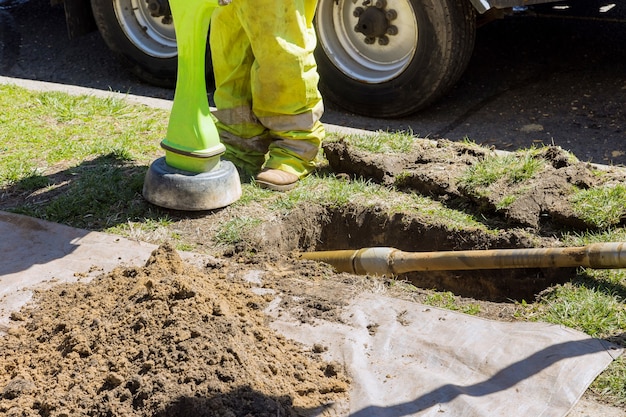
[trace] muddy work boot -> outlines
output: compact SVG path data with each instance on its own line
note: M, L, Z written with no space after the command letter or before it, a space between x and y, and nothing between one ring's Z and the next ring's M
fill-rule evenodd
M296 186L299 179L297 175L291 173L276 169L264 168L256 177L256 182L261 188L265 188L276 191L286 191L292 189Z

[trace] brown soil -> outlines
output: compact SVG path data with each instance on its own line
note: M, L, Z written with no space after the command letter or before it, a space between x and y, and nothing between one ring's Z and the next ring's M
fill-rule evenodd
M254 294L242 284L241 273L245 268L212 265L199 269L182 262L177 253L166 245L156 250L143 268L119 268L86 284L61 285L39 294L34 307L13 315L13 320L24 325L12 329L6 338L0 339L0 414L10 416L272 416L307 415L333 409L333 404L341 399L350 384L340 365L322 361L323 346L306 348L284 338L268 328L262 309L268 300Z
M333 171L357 177L370 178L383 184L392 185L409 192L416 192L434 197L446 202L451 207L482 214L493 223L502 222L510 228L529 228L540 235L546 235L565 228L594 229L594 225L575 215L570 200L574 187L583 189L626 182L626 173L625 169L595 166L579 161L559 147L546 147L534 157L544 165L539 174L528 180L513 185L502 178L480 192L475 188L463 187L459 181L469 167L497 154L488 148L444 140L435 141L419 140L411 153L382 156L356 150L343 141L328 142L324 147ZM501 200L507 196L516 196L512 204L502 207Z

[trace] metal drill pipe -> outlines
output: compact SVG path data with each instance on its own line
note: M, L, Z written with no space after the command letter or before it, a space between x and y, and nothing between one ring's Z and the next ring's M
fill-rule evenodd
M399 274L416 271L429 271L495 269L536 268L585 267L597 269L626 268L626 242L613 242L609 243L597 243L579 247L515 249L477 250L430 252L404 252L390 247L375 247L352 250L325 251L302 253L301 258L328 263L340 272L347 272L357 274Z

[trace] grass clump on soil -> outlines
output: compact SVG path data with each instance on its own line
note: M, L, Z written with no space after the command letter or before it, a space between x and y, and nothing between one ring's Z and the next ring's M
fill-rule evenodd
M243 240L246 232L262 223L261 219L246 217L239 217L228 221L220 227L215 236L215 241L221 244L228 245L235 245Z
M616 225L626 218L626 186L622 184L615 184L617 185L581 190L577 191L571 198L575 213L589 223L594 225L599 228L604 228Z
M477 212L470 201L457 202L464 196L448 190L433 192L400 191L382 180L358 174L347 179L326 168L304 179L297 188L287 193L274 193L244 182L242 198L227 208L208 213L178 213L152 206L143 200L140 192L149 162L162 155L158 145L165 134L169 113L118 100L50 93L39 93L12 86L0 86L0 167L1 209L91 230L100 230L158 244L170 242L183 249L211 253L218 246L234 246L246 239L249 231L268 224L268 220L284 219L300 208L315 205L349 214L357 207L366 209L374 219L401 219L395 224L404 229L403 219L419 219L429 226L445 225L449 240L459 231L466 231L465 237L483 233L497 239L513 228L502 221L489 218L489 213ZM515 309L515 320L541 320L565 325L626 346L625 327L626 274L624 270L581 270L571 282L546 289L536 299L488 308ZM626 241L623 223L626 189L620 184L610 187L589 187L575 193L571 202L580 216L597 225L597 233L549 230L564 245L576 246L596 241ZM529 149L503 156L492 155L485 149L481 163L469 164L458 185L485 194L494 183L503 182L519 189L546 168L545 160L537 156L541 150ZM374 135L329 136L329 141L341 139L363 151L400 158L415 148L416 139L411 134L378 133ZM614 404L626 404L626 360L615 361L594 383L592 390ZM470 314L484 315L483 302L461 302L453 292L415 289L417 301ZM514 204L521 193L512 190L501 202L502 207ZM516 233L537 243L546 242L545 235ZM484 150L472 143L471 154L480 154ZM398 286L410 293L412 286ZM439 171L449 173L448 165ZM427 160L419 168L427 168Z
M311 203L322 204L338 207L343 206L349 203L358 201L367 204L377 200L388 192L385 188L362 179L358 179L353 181L346 181L334 176L324 176L312 175L302 180L301 186L290 193L276 196L275 193L269 196L272 201L269 208L276 209L284 209L289 210L301 204Z
M471 303L464 305L459 305L453 293L446 291L441 292L436 292L427 296L424 303L435 307L442 308L450 310L459 311L471 315L477 315L480 311L480 305L476 303Z
M471 189L479 189L486 188L498 181L504 181L510 184L519 184L533 177L541 171L544 163L541 159L536 157L537 153L536 149L532 148L503 156L491 156L487 157L482 161L468 168L466 173L460 180L460 184L465 187Z
M433 221L444 223L452 230L467 228L472 228L490 231L485 225L477 220L473 215L448 208L439 202L427 197L417 194L409 194L400 192L390 187L383 186L362 178L348 181L331 175L311 175L303 180L301 185L291 193L285 194L270 193L266 195L268 207L273 210L290 210L300 205L314 203L330 208L340 208L349 205L357 205L361 207L374 207L390 216L401 213L412 213L426 215ZM254 194L253 190L246 190Z
M538 157L539 152L535 147L509 154L488 156L477 163L469 167L459 180L459 185L469 193L481 197L487 197L493 194L492 186L502 182L510 189L510 193L504 195L495 202L495 210L502 210L509 207L522 195L529 191L525 183L537 175L544 169L545 161Z
M345 136L355 148L374 153L392 153L397 154L409 151L412 147L415 141L415 137L412 132L385 132L379 131L367 136L362 135L352 134Z

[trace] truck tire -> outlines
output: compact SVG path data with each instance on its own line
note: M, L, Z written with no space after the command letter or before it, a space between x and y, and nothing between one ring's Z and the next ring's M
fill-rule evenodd
M175 87L178 60L175 32L168 0L90 0L95 20L102 37L110 49L118 55L129 70L141 79L153 85L171 88ZM207 61L206 73L212 74L209 55Z
M422 109L445 94L461 77L472 55L476 31L476 13L468 0L341 0L319 0L315 21L318 39L316 58L320 75L320 90L325 98L354 113L366 116L380 118L402 117Z

